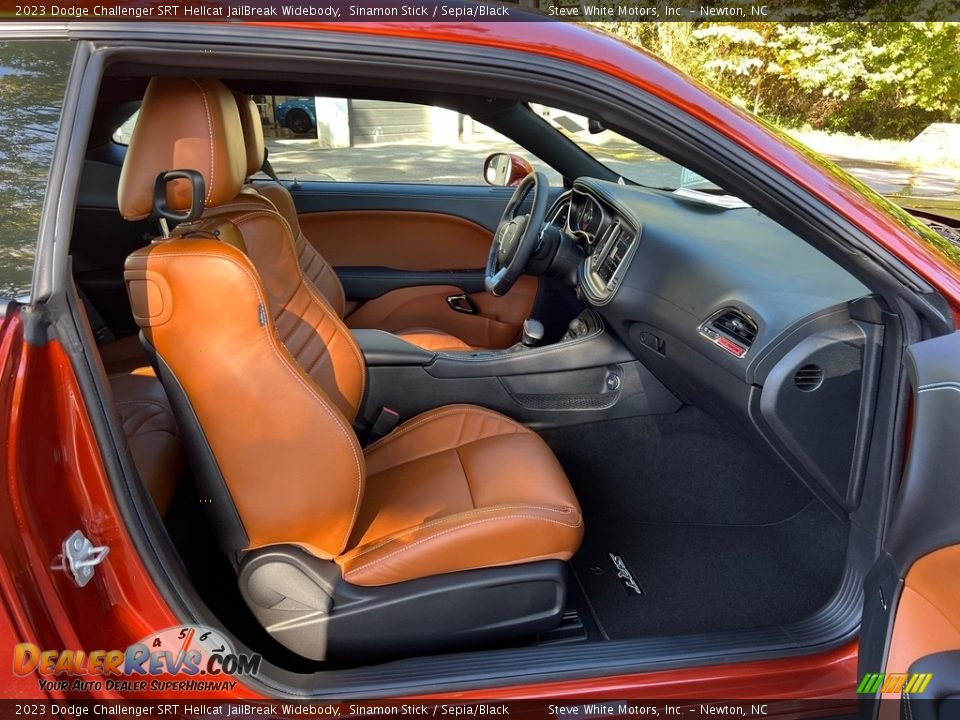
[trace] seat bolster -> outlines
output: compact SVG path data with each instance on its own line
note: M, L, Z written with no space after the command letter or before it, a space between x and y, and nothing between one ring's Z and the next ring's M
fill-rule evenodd
M334 270L301 232L297 210L289 191L280 183L258 183L252 187L271 202L290 227L299 264L305 277L316 289L342 319L344 315L346 302L343 287Z
M440 331L427 328L412 328L394 333L407 342L430 351L464 351L473 350L474 348L458 338L454 336Z
M347 582L362 585L384 585L444 573L553 559L568 560L581 542L583 530L579 504L559 463L544 441L529 429L498 413L472 405L454 405L427 412L409 421L365 451L368 472L367 492L347 551L337 558Z
M346 581L358 585L383 585L452 572L488 567L504 566L550 559L568 560L580 544L583 532L582 519L578 508L542 505L514 504L481 508L429 521L358 548L337 558Z
M368 475L374 475L393 467L490 437L516 433L532 433L522 425L496 412L472 405L461 404L446 406L423 413L402 424L387 436L367 447L364 452Z

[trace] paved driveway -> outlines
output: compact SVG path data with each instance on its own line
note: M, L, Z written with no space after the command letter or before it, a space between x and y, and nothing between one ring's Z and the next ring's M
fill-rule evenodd
M315 179L366 182L395 182L457 184L482 184L481 170L484 158L493 149L489 143L467 144L438 148L428 144L404 143L358 146L351 148L320 150L315 141L270 139L270 160L282 179ZM898 194L955 199L960 204L960 169L920 169L901 165L840 156L829 156L831 160L881 194ZM676 187L680 182L680 167L650 152L638 152L636 146L618 148L609 144L598 151L599 158L614 170L637 182L656 187ZM527 155L537 169L546 171L552 183L559 181L559 175Z

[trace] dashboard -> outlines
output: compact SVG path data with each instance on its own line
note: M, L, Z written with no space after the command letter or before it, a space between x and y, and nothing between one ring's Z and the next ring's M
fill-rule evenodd
M753 208L696 193L680 193L582 178L556 200L546 218L574 249L569 262L577 264L576 292L602 319L606 326L662 384L681 400L760 432L780 456L788 458L807 483L836 507L852 507L861 486L855 459L864 441L858 431L862 398L869 397L883 335L881 304L858 279L800 237Z
M785 228L750 207L728 207L707 196L683 195L672 192L582 178L555 201L547 220L565 234L578 250L577 291L581 299L615 323L650 326L643 338L654 350L662 346L665 335L677 338L747 381L752 383L764 350L797 324L818 313L869 294L869 290L837 264Z

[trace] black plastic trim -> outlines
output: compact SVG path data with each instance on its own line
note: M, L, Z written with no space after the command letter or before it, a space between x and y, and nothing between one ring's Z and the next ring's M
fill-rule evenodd
M512 350L482 350L466 353L440 353L437 358L428 368L429 374L436 378L456 378L461 379L491 377L500 377L572 370L613 364L634 362L636 358L622 343L609 332L598 318L596 326L592 331L582 336L542 347L526 348Z
M824 651L853 638L858 628L862 577L848 569L833 597L823 608L805 621L777 627L702 635L653 637L644 639L519 648L506 651L477 651L443 655L442 659L426 657L413 658L349 669L332 669L309 676L297 695L306 698L368 698L396 696L401 693L449 692L454 689L495 687L507 682L511 685L602 676L707 664L728 663ZM427 680L442 667L443 680Z
M239 588L251 611L277 641L303 656L317 660L356 660L368 663L376 659L468 647L548 631L559 624L565 609L567 570L564 562L552 560L448 573L381 586L360 586L343 581L337 564L313 556L294 546L274 546L248 553L239 569Z
M249 545L249 539L224 478L198 418L188 397L179 380L168 365L141 333L140 341L161 381L175 415L202 499L210 500L203 505L209 510L210 520L217 528L217 537L221 542L223 551L235 561L238 553Z
M910 449L896 506L883 548L893 556L897 570L902 578L917 559L935 550L960 543L960 486L955 473L948 470L960 467L960 405L960 331L912 345L907 350L905 358L906 371L914 389L913 420Z
M385 366L425 366L435 359L436 353L412 344L393 334L382 330L372 329L352 329L351 333L358 344L368 367Z

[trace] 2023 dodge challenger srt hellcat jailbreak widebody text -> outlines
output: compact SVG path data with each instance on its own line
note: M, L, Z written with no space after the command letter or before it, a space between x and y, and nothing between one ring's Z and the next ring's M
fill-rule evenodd
M41 128L43 137L3 169L3 196L15 185L23 196L5 209L38 236L28 295L5 305L0 382L7 443L2 501L4 636L45 648L123 648L167 627L209 626L240 652L263 656L257 672L239 677L231 696L368 697L454 693L461 697L852 697L863 672L906 672L932 654L960 648L955 590L960 562L959 429L960 288L956 246L838 171L652 57L601 33L566 24L523 22L483 24L232 25L102 24L5 28L5 128ZM284 99L314 98L315 136L293 135L273 119ZM33 674L2 679L24 693L39 693Z

